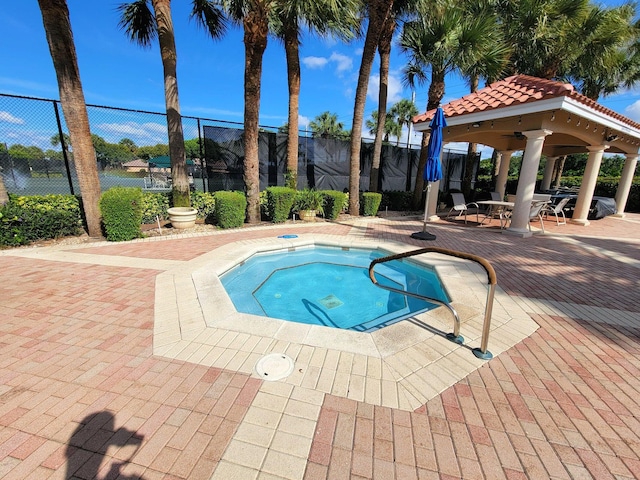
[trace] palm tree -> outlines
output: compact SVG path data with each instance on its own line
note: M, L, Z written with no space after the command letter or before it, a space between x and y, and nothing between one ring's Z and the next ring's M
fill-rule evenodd
M179 103L177 73L177 56L171 12L171 0L138 0L119 5L118 10L122 13L119 25L131 40L144 47L149 47L157 36L159 44L164 73L165 99L167 118L168 139L173 184L172 193L174 206L190 206L190 190L184 143L184 137ZM192 18L207 29L212 38L219 38L224 32L225 27L223 12L210 0L193 0Z
M256 223L260 222L259 173L258 140L259 136L259 112L263 55L267 45L269 30L269 20L273 14L276 0L222 0L224 5L232 20L243 26L243 40L245 48L244 91L244 178L247 200L247 222Z
M324 138L334 138L343 139L345 135L344 127L343 123L338 121L338 116L327 111L317 116L309 123L309 127L312 132L312 136Z
M412 123L412 118L420 113L412 101L407 99L403 99L393 105L389 111L389 114L399 126L399 131L397 137L397 147L400 143L400 135L403 127L405 126L409 127ZM410 140L409 136L411 132L408 132L407 141L407 147L409 144Z
M383 142L388 143L389 141L389 137L392 136L399 138L401 131L402 126L396 122L393 115L386 115L384 128L383 133L384 135ZM370 135L376 135L378 128L377 129L379 116L377 109L371 112L371 118L366 120L365 125L368 129Z
M382 148L382 137L387 127L386 115L387 116L386 108L388 92L388 83L390 59L392 41L395 30L401 19L415 10L417 2L410 0L395 0L391 11L384 23L380 36L378 44L378 51L380 59L379 77L378 118L376 123L378 127L375 135L372 164L371 166L369 190L374 192L378 189L380 165Z
M460 67L462 75L466 79L470 89L470 93L475 93L478 89L480 78L484 79L486 83L490 83L500 78L507 68L512 48L505 42L501 30L496 22L495 27L486 33L482 47L477 53L477 58L472 62L467 62ZM462 190L466 197L470 199L473 176L476 164L477 154L477 144L472 142L468 144L468 148L462 185ZM470 0L463 5L468 15L477 16L492 17L495 12L493 0ZM492 157L497 158L497 151Z
M297 189L299 124L298 120L299 108L300 83L301 79L299 53L301 26L324 35L331 33L337 34L341 38L348 41L353 35L353 30L357 25L358 0L318 0L311 2L307 0L278 0L274 8L271 23L272 29L277 36L283 40L286 55L288 87L289 92L287 160L287 186Z
M463 6L453 0L446 0L435 4L425 4L419 19L405 24L400 38L401 49L409 54L411 67L406 70L411 76L406 78L407 81L423 83L426 79L425 71L431 70L427 107L427 111L435 109L439 106L445 91L445 77L448 73L461 70L473 63L481 60L489 45L492 45L491 34L496 28L495 17L491 15L468 15ZM413 206L418 209L421 204L424 182L421 174L426 162L426 151L429 135L426 131L422 137L420 157L413 198Z
M498 3L498 11L506 42L513 46L509 73L525 74L547 79L555 78L569 67L580 53L581 48L575 48L583 43L575 35L584 19L588 15L590 0L505 0Z
M633 84L633 76L639 73L638 57L633 50L640 37L640 32L633 20L636 13L636 8L634 4L626 4L620 6L607 9L593 5L575 35L576 40L581 42L580 54L569 68L565 77L575 83L583 94L594 100L598 100L599 96L613 93L622 85Z
M43 20L46 35L57 78L62 108L73 147L76 170L82 198L82 206L87 224L88 235L92 237L98 237L102 235L100 220L99 202L101 191L95 152L93 147L86 105L82 88L73 37L66 0L38 0Z
M362 129L368 82L376 50L378 47L385 22L392 11L394 0L371 0L366 3L366 11L368 19L368 23L355 96L350 153L349 198L349 214L359 216L360 153L361 147L360 133Z

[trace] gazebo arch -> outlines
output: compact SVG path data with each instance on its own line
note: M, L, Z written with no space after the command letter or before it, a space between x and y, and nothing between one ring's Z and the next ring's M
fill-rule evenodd
M623 154L626 158L616 195L617 215L623 216L637 162L640 145L640 124L599 104L574 90L573 85L518 74L494 83L474 93L448 103L443 108L448 125L443 132L444 142L462 141L479 143L495 148L502 156L496 189L504 195L510 156L515 151L524 151L511 224L505 232L528 237L529 207L532 200L541 154L546 155L549 164L545 170L543 185L548 188L554 162L561 156L577 153L588 153L587 164L571 222L587 226L589 222L587 218L594 192L603 152ZM435 109L414 117L413 121L416 131L427 131Z

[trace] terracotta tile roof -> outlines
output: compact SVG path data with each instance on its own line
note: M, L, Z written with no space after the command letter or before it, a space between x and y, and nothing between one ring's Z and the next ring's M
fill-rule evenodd
M446 117L451 117L522 104L559 97L568 97L607 116L611 117L636 128L640 128L639 124L620 114L599 104L593 100L575 91L573 85L524 75L516 75L491 84L482 89L442 106ZM413 118L414 124L428 121L433 117L434 109Z

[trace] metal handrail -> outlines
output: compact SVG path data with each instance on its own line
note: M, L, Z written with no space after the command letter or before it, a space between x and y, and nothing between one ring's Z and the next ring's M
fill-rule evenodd
M427 253L438 253L464 259L473 261L481 265L487 273L489 289L488 289L481 343L481 347L473 349L473 352L476 357L484 359L490 359L493 355L487 350L490 327L497 277L495 271L489 261L476 255L437 247L429 247L375 259L371 263L369 267L369 276L372 282L377 286L386 290L420 299L441 305L447 307L452 313L454 317L454 332L446 337L457 343L463 343L463 338L459 335L460 325L460 320L456 311L449 303L410 292L385 286L378 283L375 277L374 272L375 265L401 259L415 256Z

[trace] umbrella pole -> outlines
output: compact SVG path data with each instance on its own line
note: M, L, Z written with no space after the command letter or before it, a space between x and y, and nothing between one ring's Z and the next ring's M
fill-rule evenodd
M423 240L435 240L436 236L426 231L428 212L429 197L431 188L431 182L427 182L427 186L425 204L423 222L423 228L421 232L416 232L411 234L412 238Z
M427 182L426 194L425 199L424 215L423 220L423 228L422 232L426 232L427 219L428 215L428 211L429 199L431 188L431 183Z

